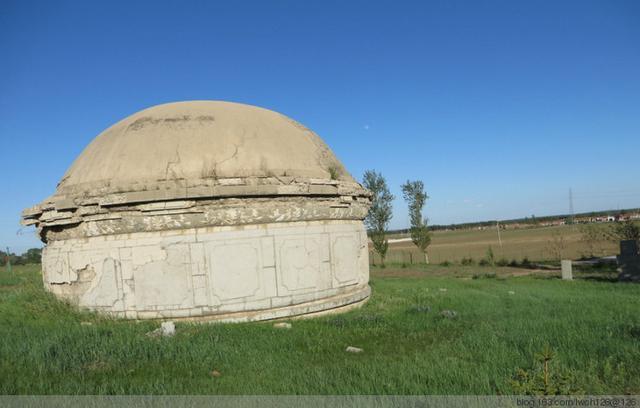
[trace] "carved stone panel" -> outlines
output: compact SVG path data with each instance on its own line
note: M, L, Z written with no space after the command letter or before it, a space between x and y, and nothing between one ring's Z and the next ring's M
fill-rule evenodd
M328 234L303 235L276 237L278 282L278 295L283 296L326 289L331 288L331 281Z
M192 306L193 300L188 244L179 244L163 247L159 246L139 247L133 247L133 255L135 291L137 310L162 310L166 308L187 308Z
M333 281L335 287L347 286L358 282L359 267L358 258L360 254L359 241L358 236L354 234L343 234L332 237L331 253L332 257Z
M93 267L96 274L95 278L95 285L86 292L82 298L81 304L85 304L103 307L108 307L114 310L118 310L122 308L114 307L117 301L121 299L121 292L118 287L118 281L120 278L118 271L119 262L111 257L108 257L93 264Z
M76 279L70 276L70 269L68 263L68 252L55 248L45 248L42 255L43 263L42 265L44 277L46 282L55 284L60 283L68 283Z
M211 292L222 302L234 299L249 298L255 297L261 289L261 266L259 240L235 240L230 242L211 243L207 247L211 280Z

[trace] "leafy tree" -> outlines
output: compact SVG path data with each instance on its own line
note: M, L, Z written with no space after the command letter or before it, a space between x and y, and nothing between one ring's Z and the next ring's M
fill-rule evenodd
M640 226L631 220L624 221L619 221L613 224L610 231L608 235L610 239L615 241L630 240L634 240L640 243Z
M374 170L368 170L364 173L363 180L363 186L372 192L372 203L368 214L364 221L366 225L373 243L374 249L380 256L382 264L384 267L386 254L388 250L388 241L386 237L388 226L392 216L392 202L394 197L390 192L385 179L382 175Z
M422 181L408 181L402 185L403 196L408 205L411 225L410 231L412 242L423 252L427 265L429 262L427 248L432 240L428 228L428 219L422 217L422 211L426 201L429 197L424 191L424 185Z
M7 261L10 261L11 265L19 265L24 264L24 261L22 257L11 252L8 253L4 251L0 251L0 266L5 266L7 265Z
M40 264L41 262L41 257L42 249L40 248L31 248L26 251L22 256L23 260L24 258L25 263L32 264Z
M8 253L4 251L0 250L0 266L6 266L8 259L12 265L21 265L29 263L41 263L41 248L31 248L21 255L18 255L12 252Z

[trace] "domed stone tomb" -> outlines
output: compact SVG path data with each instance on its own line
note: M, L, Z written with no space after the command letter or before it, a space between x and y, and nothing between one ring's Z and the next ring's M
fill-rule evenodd
M341 310L360 304L369 297L367 237L362 223L370 203L368 191L358 184L315 133L281 114L253 106L217 101L194 101L160 105L139 112L113 125L94 139L63 176L53 196L23 212L23 225L35 225L45 247L43 254L43 280L48 290L83 307L121 317L140 319L155 318L195 318L216 320L249 321Z

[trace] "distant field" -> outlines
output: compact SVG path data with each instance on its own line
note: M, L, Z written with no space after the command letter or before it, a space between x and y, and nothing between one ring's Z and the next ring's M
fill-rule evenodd
M534 272L522 269L467 266L416 265L408 267L372 268L372 298L362 308L345 314L293 321L290 330L275 329L272 322L235 324L207 324L177 323L175 337L151 338L145 334L158 327L160 323L116 320L77 310L44 292L38 266L15 267L12 276L0 269L0 394L280 394L392 394L471 394L508 395L541 391L516 389L512 381L522 368L535 379L528 387L538 387L541 365L536 356L548 346L554 353L550 366L550 385L560 386L563 393L610 394L640 394L640 285L614 282L615 270L576 271L579 279L569 282L557 279L557 271ZM346 346L362 347L363 353L345 353Z
M458 262L463 258L472 258L477 261L486 256L487 248L491 247L497 260L502 258L519 261L526 257L533 261L552 260L555 256L553 241L560 235L566 247L562 250L563 258L574 259L589 255L587 246L581 240L580 226L559 226L512 230L500 230L502 246L499 242L496 228L481 230L447 231L438 231L432 232L432 242L428 250L431 263L440 263L445 261ZM422 261L423 257L411 241L391 243L386 262L406 263ZM615 243L608 241L601 241L596 246L595 255L602 256L614 255L618 253L618 247ZM379 263L379 256L370 253L371 262ZM597 228L604 229L611 228L611 224L597 224ZM406 237L408 235L391 235L394 239Z

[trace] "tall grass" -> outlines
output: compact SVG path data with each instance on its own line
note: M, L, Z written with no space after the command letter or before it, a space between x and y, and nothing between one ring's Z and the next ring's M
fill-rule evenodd
M536 364L535 355L547 345L554 349L556 364L572 373L576 387L588 393L640 393L640 285L592 281L567 281L531 278L459 279L448 277L379 277L372 279L373 297L363 308L349 313L308 320L295 320L290 330L276 330L271 322L248 324L177 324L177 334L170 338L152 338L144 335L158 326L157 322L116 321L78 310L53 298L41 289L41 281L36 268L15 268L21 284L0 287L0 392L4 394L507 394L512 393L512 380L518 369L531 369ZM361 354L345 353L347 345L365 349ZM442 316L443 309L457 312L455 319ZM211 370L218 370L222 376L212 377Z

